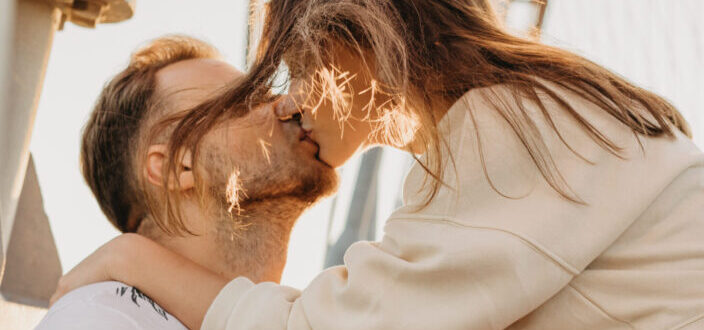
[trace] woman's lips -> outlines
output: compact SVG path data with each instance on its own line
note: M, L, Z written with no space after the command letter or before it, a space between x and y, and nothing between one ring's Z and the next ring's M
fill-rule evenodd
M308 133L302 130L301 129L301 134L299 138L299 140L305 147L309 149L315 154L316 158L317 158L319 150L319 145L312 139L310 137Z
M306 146L306 148L310 148L313 153L314 151L314 156L316 160L329 167L333 167L321 159L320 158L320 147L318 143L314 140L312 136L312 132L302 130L303 134L300 138L300 142Z

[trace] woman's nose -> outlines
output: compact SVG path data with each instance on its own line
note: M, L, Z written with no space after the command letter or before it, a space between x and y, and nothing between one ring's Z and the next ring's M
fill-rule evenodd
M313 119L310 113L310 111L306 111L302 113L300 120L301 127L304 131L309 132L313 130Z

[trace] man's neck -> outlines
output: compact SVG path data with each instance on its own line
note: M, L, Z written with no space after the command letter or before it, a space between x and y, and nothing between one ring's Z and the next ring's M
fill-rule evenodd
M233 217L225 216L218 217L206 216L200 212L187 212L188 223L199 225L202 229L196 231L199 235L170 236L160 233L151 237L173 251L225 277L232 278L244 276L255 282L271 281L279 282L282 271L286 262L287 248L291 230L296 220L309 204L290 197L285 197L272 200L254 202L243 205L240 214Z

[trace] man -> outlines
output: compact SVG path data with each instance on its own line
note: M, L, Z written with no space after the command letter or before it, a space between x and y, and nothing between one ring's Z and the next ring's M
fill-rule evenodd
M270 104L222 122L208 134L196 159L187 151L180 153L180 167L172 172L167 169L169 132L178 121L179 114L213 95L229 82L242 76L236 69L219 60L217 52L210 46L192 38L174 36L155 40L134 54L128 66L106 85L84 130L81 159L83 174L108 219L121 231L141 234L218 274L231 278L244 275L256 282L279 282L286 259L287 244L292 226L303 210L320 198L334 191L338 180L335 171L317 159L318 146L309 139L296 120L280 121L275 116ZM102 282L77 289L55 302L37 329L185 329L179 321L138 290L118 282Z

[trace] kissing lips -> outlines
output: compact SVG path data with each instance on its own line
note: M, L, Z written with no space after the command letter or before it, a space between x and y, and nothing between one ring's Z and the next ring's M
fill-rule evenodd
M320 159L320 147L318 143L312 138L309 131L301 130L301 134L299 137L299 141L303 144L305 148L310 148L312 153L314 151L314 156L316 160L328 167L332 167L328 164Z
M318 157L319 150L319 146L315 141L311 139L307 132L303 130L301 130L301 132L299 136L299 140L304 146L304 148L312 150L310 151L315 154L316 158Z

